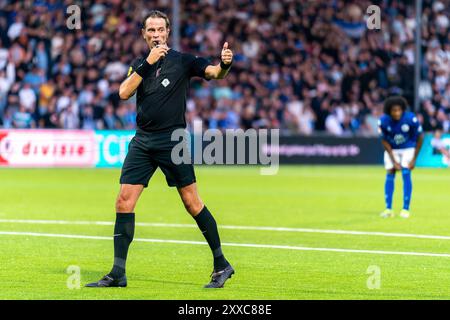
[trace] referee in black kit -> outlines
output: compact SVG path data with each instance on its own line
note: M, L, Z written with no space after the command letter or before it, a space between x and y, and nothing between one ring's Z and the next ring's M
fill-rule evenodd
M125 287L127 283L125 268L128 249L133 239L135 226L135 217L134 208L141 193L158 167L163 171L169 186L176 187L187 211L192 215L211 248L214 260L214 268L210 282L204 288L222 288L227 279L234 275L234 270L222 253L216 221L201 200L197 191L195 174L192 164L174 164L171 159L171 149L177 142L170 140L173 130L186 127L185 115L186 99L190 78L196 76L206 79L221 79L226 76L231 65L233 56L227 42L224 43L221 55L221 64L211 66L206 59L189 54L179 52L167 47L167 42L170 30L170 23L167 15L154 9L145 18L142 25L142 36L151 51L146 58L139 58L134 61L129 69L128 76L121 84L119 94L121 99L128 99L137 91L137 131L130 144L120 177L120 191L116 201L116 219L114 231L114 263L111 271L97 282L87 284L86 287Z

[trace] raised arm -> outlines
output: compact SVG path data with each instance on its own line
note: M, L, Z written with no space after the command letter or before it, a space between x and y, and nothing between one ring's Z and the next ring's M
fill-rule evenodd
M223 79L228 73L232 63L233 55L232 51L228 48L228 42L225 42L222 49L221 56L221 63L217 65L210 65L206 67L205 72L205 76L209 79Z
M144 79L130 68L129 75L123 82L122 82L119 88L119 95L120 99L126 100L130 98L135 92L142 81Z
M122 82L119 88L119 97L124 100L128 99L133 95L144 78L152 68L152 67L158 60L166 55L168 51L168 46L157 46L152 49L149 54L147 58L139 65L134 70L133 67L130 67L127 78Z

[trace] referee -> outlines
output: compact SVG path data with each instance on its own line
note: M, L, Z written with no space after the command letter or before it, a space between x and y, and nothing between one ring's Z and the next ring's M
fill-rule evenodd
M146 58L139 58L134 61L129 69L128 76L120 85L119 94L120 98L126 100L136 92L137 96L137 131L130 144L123 166L120 179L120 190L116 202L116 220L114 230L114 263L111 271L97 282L87 284L86 287L125 287L127 283L125 268L128 249L133 239L135 227L135 217L134 208L141 193L148 185L149 181L156 169L160 167L166 178L167 184L171 187L176 187L186 209L191 214L207 241L213 254L214 268L210 282L204 288L222 288L227 279L234 275L234 270L222 253L216 221L200 198L197 189L193 164L174 164L171 159L171 151L177 142L171 140L171 135L174 130L186 127L185 115L187 91L189 87L190 78L197 76L207 80L225 78L231 66L233 55L226 41L223 46L220 65L212 65L204 58L176 51L166 46L170 30L169 18L162 12L156 10L150 12L143 20L141 34L151 51Z

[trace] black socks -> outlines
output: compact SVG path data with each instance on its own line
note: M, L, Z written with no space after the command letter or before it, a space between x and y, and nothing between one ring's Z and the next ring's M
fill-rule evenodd
M215 220L205 205L201 212L193 218L196 220L197 224L204 236L210 247L213 254L214 260L214 267L215 271L224 270L229 264L222 253L221 246L216 222Z
M125 275L125 269L128 250L129 246L133 240L135 227L135 213L117 213L114 231L114 265L109 275L116 279ZM201 212L196 216L194 218L210 247L214 258L214 268L216 272L224 269L229 265L222 252L216 221L205 205Z
M110 274L114 278L119 278L125 275L125 267L127 256L129 246L132 241L134 236L135 224L135 213L116 213L116 220L114 230L114 264Z

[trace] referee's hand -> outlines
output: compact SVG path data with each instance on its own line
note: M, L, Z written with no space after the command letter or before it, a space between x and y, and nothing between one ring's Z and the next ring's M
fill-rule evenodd
M233 58L233 54L231 50L229 49L228 48L228 42L225 42L222 49L221 55L221 59L223 63L227 65L231 63Z
M147 58L146 59L149 64L153 64L157 62L160 59L165 57L169 49L167 46L168 45L159 45L152 48Z

